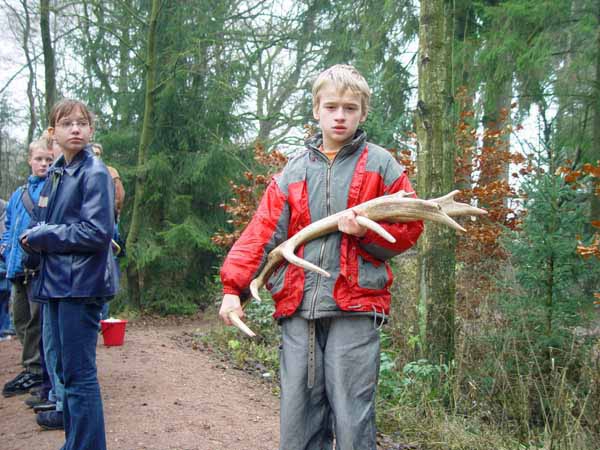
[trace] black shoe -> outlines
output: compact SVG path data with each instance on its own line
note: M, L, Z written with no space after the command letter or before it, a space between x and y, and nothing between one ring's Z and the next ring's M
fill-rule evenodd
M22 377L23 377L28 374L28 371L24 370L17 375L11 380L4 384L5 387L14 385L18 383Z
M55 430L64 429L63 411L49 411L47 412L41 412L37 414L36 419L38 425L42 428L48 430Z
M30 408L34 408L34 407L48 402L48 399L34 393L34 389L33 388L30 392L31 395L23 402Z
M5 384L3 388L3 393L5 390L9 390L11 389L20 382L22 378L26 376L29 373L25 370L20 373L14 378L6 383Z
M34 413L38 413L42 412L53 411L56 409L56 402L47 401L46 402L35 406L33 408Z
M7 383L4 387L2 393L3 397L10 397L14 396L28 393L30 389L41 384L42 384L42 376L38 374L34 374L30 372L25 371L14 379Z
M47 397L48 391L47 389L44 389L44 386L40 386L42 385L35 387L30 390L30 394L34 396L43 397Z

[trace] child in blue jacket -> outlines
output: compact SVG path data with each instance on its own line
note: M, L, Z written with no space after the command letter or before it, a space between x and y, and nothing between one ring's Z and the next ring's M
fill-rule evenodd
M53 157L46 140L42 139L31 143L29 149L28 162L31 168L31 173L26 184L15 191L10 198L6 211L5 228L0 246L0 251L6 265L6 278L12 282L13 302L13 318L17 336L22 346L21 363L23 370L19 375L4 385L2 393L4 397L25 394L33 387L40 385L42 381L42 372L39 349L41 336L40 323L40 306L36 303L29 300L27 293L27 281L28 275L22 263L23 252L18 241L19 237L29 226L34 205L37 201L46 178L48 170L53 161Z
M51 168L39 199L36 211L37 224L22 235L20 244L32 252L39 252L40 258L39 275L35 277L32 286L32 296L39 301L47 302L49 306L52 338L57 342L57 371L64 385L63 412L66 442L62 450L106 450L103 409L96 365L96 348L100 314L103 304L115 295L118 287L111 244L114 227L114 185L106 166L94 156L89 145L93 130L93 118L85 104L75 100L61 100L51 110L49 132L64 153Z

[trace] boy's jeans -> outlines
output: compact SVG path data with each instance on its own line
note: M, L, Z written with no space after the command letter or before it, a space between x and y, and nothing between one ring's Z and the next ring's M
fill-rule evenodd
M87 299L70 299L66 300L50 300L49 307L52 338L57 342L57 372L64 386L63 409L66 441L61 450L106 450L106 443L103 408L99 384L97 379L96 354L99 320L102 303L91 302Z
M332 448L332 428L335 433L337 450L376 450L375 397L378 378L380 345L378 332L375 328L372 318L367 316L351 317L339 317L309 321L299 317L282 320L282 349L280 357L281 385L280 450L328 450ZM308 388L309 356L312 352L314 356L314 382L312 388ZM314 323L314 352L309 351L311 321Z
M50 309L48 304L42 305L43 323L42 335L44 352L46 366L52 387L47 398L51 401L56 402L56 411L63 411L64 387L57 372L57 347L58 343L53 339L52 331Z

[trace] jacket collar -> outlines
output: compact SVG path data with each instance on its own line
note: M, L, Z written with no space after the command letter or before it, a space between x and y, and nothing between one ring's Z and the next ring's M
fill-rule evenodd
M351 154L362 148L367 139L367 135L365 131L361 129L357 129L352 141L346 144L338 151L338 155L342 155ZM311 151L317 153L323 157L327 158L320 150L323 140L322 132L320 132L308 138L305 142L306 147Z
M67 165L65 165L66 161L62 154L54 163L50 170L54 172L66 172L71 177L84 162L88 158L93 156L89 143L83 150L77 153L71 162Z
M46 176L42 177L39 177L34 175L30 175L28 178L28 185L32 186L36 186L41 183L42 183L46 180Z

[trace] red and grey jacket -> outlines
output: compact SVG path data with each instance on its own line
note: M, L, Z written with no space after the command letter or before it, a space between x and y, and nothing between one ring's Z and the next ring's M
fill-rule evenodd
M270 182L252 220L229 252L220 270L224 294L247 296L249 283L261 270L271 250L309 224L330 215L377 197L403 190L409 193L413 190L404 170L386 150L366 141L366 134L359 129L352 142L344 146L331 162L319 149L322 139L320 134L308 141L306 151L289 160L283 171ZM329 272L331 279L284 262L272 275L267 284L275 303L275 318L289 317L297 312L307 318L318 318L336 312L372 312L388 314L391 300L389 289L393 281L391 269L386 261L413 246L422 232L423 221L405 223L381 223L397 240L393 245L369 230L363 239L338 232L308 242L296 251L299 256Z

